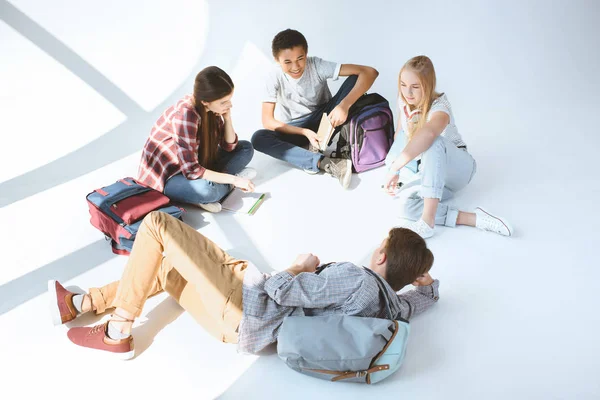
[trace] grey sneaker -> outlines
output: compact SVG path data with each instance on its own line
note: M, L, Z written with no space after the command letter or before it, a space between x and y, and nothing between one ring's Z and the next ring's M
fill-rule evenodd
M217 202L213 202L215 203L210 203L198 204L199 207L209 212L213 213L217 213L221 211L222 207L221 203Z
M332 177L337 178L344 189L348 188L350 184L352 175L352 164L351 160L345 159L332 159L328 157L324 157L321 162L324 164L323 169L326 173L329 173Z

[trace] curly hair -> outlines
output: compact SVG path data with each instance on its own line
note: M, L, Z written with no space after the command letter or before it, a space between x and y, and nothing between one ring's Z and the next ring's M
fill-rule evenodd
M300 46L307 52L308 46L306 39L301 33L295 30L291 29L287 29L280 32L273 38L272 45L272 53L274 58L277 59L279 54L281 50L288 49L292 49L293 47Z

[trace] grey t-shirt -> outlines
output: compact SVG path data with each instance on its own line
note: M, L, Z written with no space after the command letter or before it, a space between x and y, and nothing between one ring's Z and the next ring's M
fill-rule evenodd
M308 57L303 75L298 79L294 79L284 73L281 67L277 64L268 72L265 84L265 91L263 97L263 102L269 102L278 103L281 121L287 122L310 113L320 105L329 101L332 96L327 84L327 79L338 80L341 64L323 60L317 57Z

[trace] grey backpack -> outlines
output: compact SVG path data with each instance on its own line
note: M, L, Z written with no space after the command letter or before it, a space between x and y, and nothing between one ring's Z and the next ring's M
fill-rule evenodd
M291 368L306 375L333 381L348 381L371 384L378 382L393 374L400 366L405 355L409 329L408 323L392 314L389 297L381 278L372 271L364 269L375 277L386 306L386 311L389 319L373 318L343 315L311 316L288 316L284 320L279 333L277 349L279 357Z

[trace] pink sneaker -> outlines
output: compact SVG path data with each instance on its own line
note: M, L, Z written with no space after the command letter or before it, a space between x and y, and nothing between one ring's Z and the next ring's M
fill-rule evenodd
M132 336L119 340L114 340L107 336L108 321L106 323L90 327L81 327L73 328L68 331L67 335L72 342L77 345L85 348L98 351L115 358L125 360L131 359L134 355L134 344Z
M71 321L77 317L78 313L72 302L73 296L77 294L66 290L58 281L52 280L48 280L48 290L50 298L50 310L53 322L55 326Z

